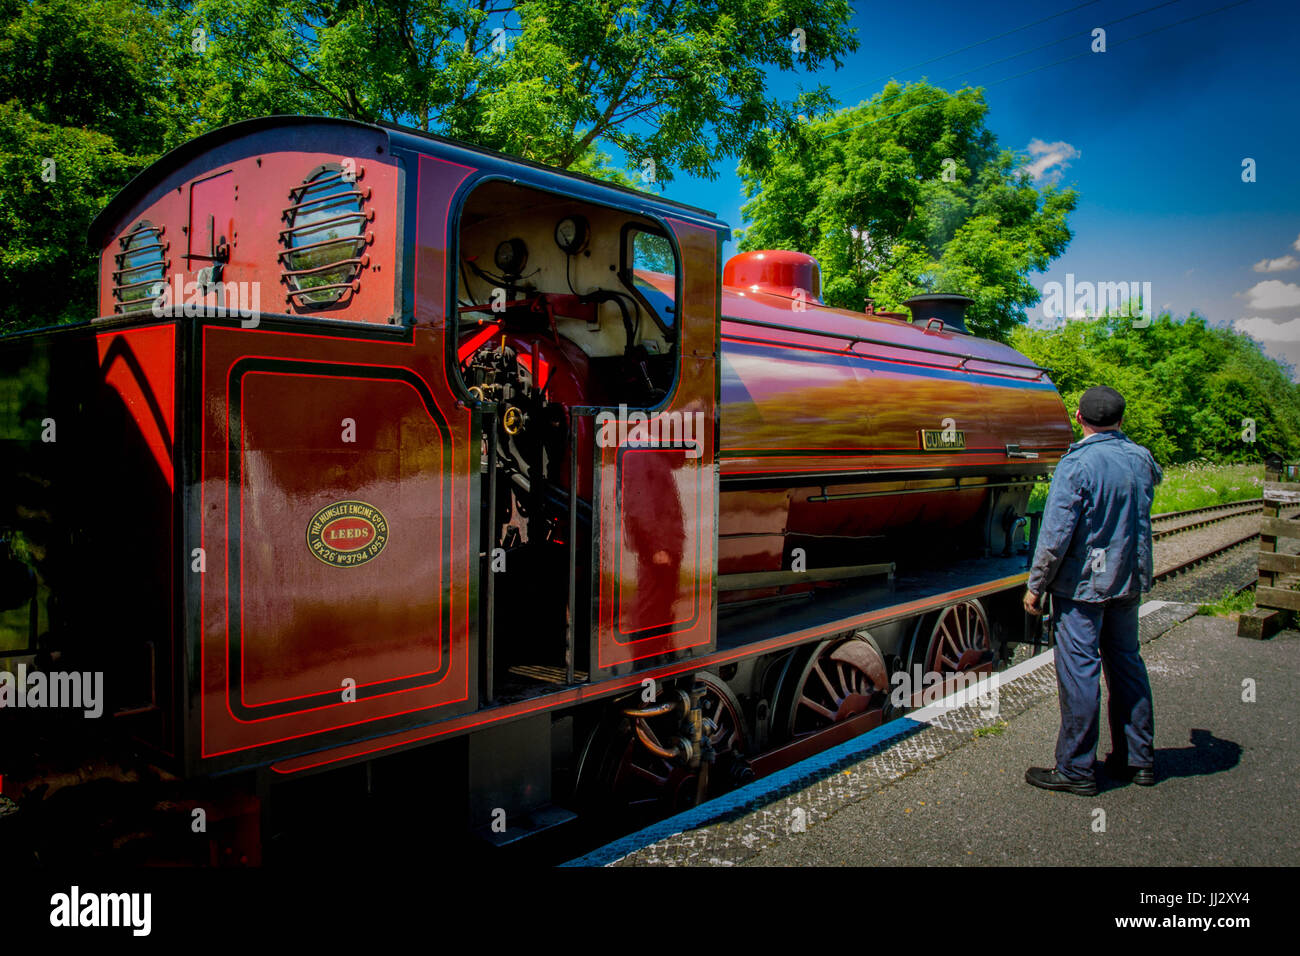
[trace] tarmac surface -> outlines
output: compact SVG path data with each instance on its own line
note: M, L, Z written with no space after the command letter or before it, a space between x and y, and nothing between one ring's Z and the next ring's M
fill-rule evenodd
M713 801L576 863L628 866L701 865L793 866L1080 865L1088 866L1297 865L1300 850L1300 632L1286 630L1266 642L1238 638L1234 621L1195 615L1195 605L1154 602L1144 606L1142 633L1155 704L1157 785L1148 789L1099 776L1100 793L1093 797L1043 791L1023 782L1028 766L1051 766L1059 717L1054 666L1041 655L1001 677L994 708L987 697L957 706L926 708L823 755L824 760L753 783L725 802ZM1103 690L1099 762L1110 749Z

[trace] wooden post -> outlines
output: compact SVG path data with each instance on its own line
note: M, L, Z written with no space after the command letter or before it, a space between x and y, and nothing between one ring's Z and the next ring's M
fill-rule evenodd
M1268 518L1279 518L1281 514L1280 502L1269 497L1270 484L1280 483L1282 479L1281 472L1266 468L1263 489L1264 508L1263 506L1259 552L1264 553L1276 553L1277 535L1268 533ZM1275 571L1264 569L1264 563L1261 558L1257 588L1266 587L1273 587L1275 582Z
M1239 616L1238 636L1260 639L1269 637L1282 627L1282 611L1300 611L1300 592L1288 587L1300 570L1300 555L1278 552L1278 538L1300 538L1300 522L1284 519L1281 512L1284 504L1300 501L1300 484L1291 479L1297 477L1295 464L1285 464L1275 459L1266 464L1263 492L1264 506L1261 520L1256 597L1257 611Z

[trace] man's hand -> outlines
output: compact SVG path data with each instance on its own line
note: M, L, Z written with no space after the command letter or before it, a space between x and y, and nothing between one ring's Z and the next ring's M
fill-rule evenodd
M1039 595L1027 589L1023 599L1023 605L1027 613L1036 616L1042 616L1043 610L1039 605Z

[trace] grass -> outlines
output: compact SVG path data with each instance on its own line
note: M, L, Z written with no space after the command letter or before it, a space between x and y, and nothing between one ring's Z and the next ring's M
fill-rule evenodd
M1255 593L1253 589L1249 589L1239 594L1235 593L1235 589L1229 587L1224 590L1222 597L1216 602L1201 605L1197 613L1201 615L1223 617L1235 620L1243 613L1253 610L1255 606Z
M1007 721L1003 720L998 720L993 724L988 726L975 729L973 733L976 739L992 736L1000 735L1005 732L1009 725Z
M1153 514L1198 508L1261 496L1264 475L1262 464L1214 464L1202 461L1179 465L1172 465L1164 469L1164 480L1157 486L1152 510ZM1042 511L1047 495L1048 483L1039 483L1032 489L1028 511Z

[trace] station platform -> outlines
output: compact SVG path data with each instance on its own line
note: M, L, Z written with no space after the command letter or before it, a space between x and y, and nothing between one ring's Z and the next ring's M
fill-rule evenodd
M1157 785L1148 789L1099 777L1100 793L1092 797L1044 791L1023 782L1026 767L1052 765L1059 716L1054 663L1049 650L994 676L992 683L951 696L807 760L568 862L567 866L994 866L1293 866L1300 863L1300 786L1294 772L1300 753L1300 632L1286 630L1266 642L1238 638L1233 620L1196 615L1197 605L1150 600L1142 607L1141 637L1155 702ZM1100 760L1110 751L1104 693Z

